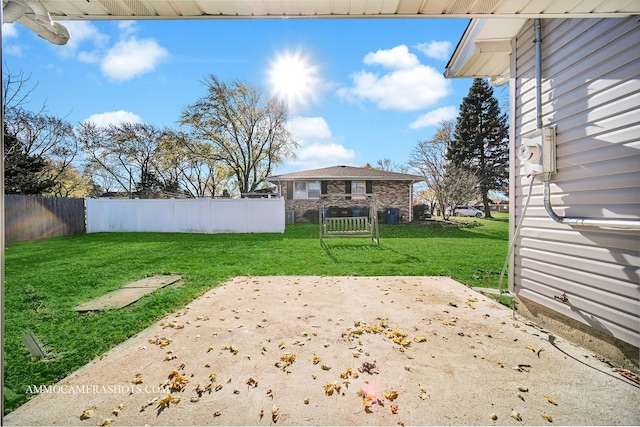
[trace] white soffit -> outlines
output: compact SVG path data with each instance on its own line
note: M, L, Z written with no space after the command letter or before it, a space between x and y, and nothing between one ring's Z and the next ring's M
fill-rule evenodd
M440 17L479 18L492 16L503 17L555 17L614 16L640 14L640 1L636 0L39 0L54 20L188 19L294 17L366 17ZM3 0L4 5L10 0ZM21 2L26 0L11 0Z
M499 85L508 82L511 48L511 40L516 36L528 19L520 19L506 18L504 19L475 19L470 22L445 69L444 75L449 78L462 77L466 78L473 77L490 77L493 84Z

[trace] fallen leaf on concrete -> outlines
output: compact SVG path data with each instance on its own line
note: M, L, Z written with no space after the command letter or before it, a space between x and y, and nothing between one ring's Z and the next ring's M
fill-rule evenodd
M142 406L140 412L146 411L145 410L146 408L153 405L154 403L160 399L160 396L156 396L156 397L152 399L146 404Z
M449 326L456 326L458 318L457 317L453 317L450 321L443 320L441 323L444 325Z
M156 408L157 410L157 414L159 415L164 409L168 408L170 404L172 401L172 396L169 394L164 398L160 400Z
M101 426L108 426L113 424L114 420L110 418L107 418L102 421Z
M124 405L126 404L122 403L118 405L112 412L113 415L118 416L120 411L126 406Z
M383 407L382 401L378 397L378 393L382 391L382 385L377 382L373 382L365 381L365 383L360 389L357 393L357 395L363 398L363 402L364 408L366 413L372 413L371 405L377 404Z
M387 400L391 401L395 400L398 396L398 395L397 391L393 390L387 390L389 391L385 391L384 396Z
M283 371L285 369L292 364L293 364L296 358L296 354L292 353L286 353L280 357L280 360L285 363L282 367Z
M518 386L517 389L522 392L528 392L528 388L522 386Z
M498 419L497 415L494 413L493 412L490 416L491 419L495 421L496 420Z
M518 421L522 421L522 418L520 413L515 410L512 410L510 416L516 420Z
M154 338L149 340L148 342L152 344L158 345L162 348L164 348L165 347L171 343L171 339L166 338L164 337L160 337L156 335Z
M358 371L362 373L367 373L371 375L376 374L377 374L375 360L373 363L369 362L363 362L362 366L358 368Z
M274 404L272 408L272 421L276 424L279 418L279 408Z
M82 420L85 420L91 418L93 415L93 411L95 408L96 407L92 407L84 410L83 411L79 418Z
M525 348L534 352L535 353L536 351L532 345L527 344L525 347Z
M174 377L172 382L170 386L171 391L181 392L185 389L188 382L188 380L185 376L179 375Z
M543 413L540 414L543 419L549 422L553 422L552 417L550 415Z
M428 394L426 390L423 386L419 384L419 388L418 386L419 392L419 397L424 400L428 399L430 398L430 394Z
M547 395L544 396L547 401L552 404L557 406L558 404L551 396Z
M350 377L353 374L352 369L353 368L348 367L345 371L340 373L340 378L342 379L346 379Z

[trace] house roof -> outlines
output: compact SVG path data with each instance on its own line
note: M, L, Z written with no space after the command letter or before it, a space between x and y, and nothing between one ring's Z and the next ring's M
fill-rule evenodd
M267 177L267 181L274 183L282 181L307 180L356 180L360 179L365 180L402 181L421 181L425 179L421 176L408 174L385 171L372 168L356 167L340 165L329 167L303 171L279 175L275 175Z

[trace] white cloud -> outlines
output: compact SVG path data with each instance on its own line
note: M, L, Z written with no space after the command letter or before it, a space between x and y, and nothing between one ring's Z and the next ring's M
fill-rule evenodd
M3 45L2 49L4 54L15 56L22 56L22 47L18 44L12 44L18 41L9 41L9 39L18 39L18 32L17 27L15 23L2 23L2 39Z
M356 154L353 150L346 148L335 141L331 129L323 117L308 117L296 116L289 120L287 127L292 134L293 139L300 143L300 147L297 148L296 153L297 159L290 163L298 168L312 169L341 164L351 164Z
M89 56L97 56L99 51L105 47L109 40L109 36L100 32L98 28L92 23L85 21L65 21L61 23L67 28L70 38L67 44L56 48L56 52L62 56L70 58L74 57L84 62L89 62L85 59ZM89 45L88 50L80 51L81 47ZM90 62L96 62L95 60Z
M118 22L117 26L121 33L121 37L124 38L130 36L135 33L136 29L137 30L135 21L118 21Z
M130 80L155 69L158 63L169 56L169 52L158 44L155 39L138 39L133 35L136 30L136 23L132 21L124 21L117 24L120 40L113 45L109 46L110 37L106 34L101 32L97 26L90 22L84 21L64 21L63 25L68 29L71 37L67 44L56 48L56 52L64 57L73 58L81 62L89 64L100 64L102 73L111 80L117 81Z
M97 126L102 127L106 127L112 124L117 125L128 122L131 123L142 123L143 121L141 117L131 112L120 110L118 111L106 112L92 115L83 122L93 122Z
M158 44L154 39L143 39L139 40L134 37L120 41L110 49L102 60L101 65L102 72L110 79L123 81L132 79L153 70L159 62L169 57L169 52Z
M2 23L2 37L5 38L16 37L18 36L18 32L16 28L15 23Z
M392 69L406 69L415 67L419 65L419 60L414 54L410 53L406 45L400 45L391 49L385 50L379 50L374 53L372 52L368 53L364 58L363 62L367 65L380 65L385 68Z
M447 41L433 41L428 43L421 43L416 45L415 48L422 52L428 57L441 60L447 60L449 57L449 53L452 46L451 42Z
M296 165L304 169L313 169L337 165L344 164L351 164L356 155L354 151L346 148L340 144L334 143L328 144L311 144L300 147L296 152L297 158Z
M332 133L326 121L321 117L308 117L296 116L287 121L287 127L297 140L309 140L328 139L332 137Z
M379 108L404 111L411 111L429 107L435 105L442 98L450 94L451 90L451 83L443 77L441 73L433 68L425 65L418 65L412 68L398 70L381 75L362 70L351 75L353 82L352 87L338 89L338 95L347 101L354 102L361 100L375 102Z
M412 129L416 129L424 127L433 126L437 126L444 120L454 119L458 114L458 108L451 106L443 107L430 111L420 117L408 126Z
M3 54L7 54L15 56L22 56L22 47L18 45L9 45L11 46L7 46L3 47Z

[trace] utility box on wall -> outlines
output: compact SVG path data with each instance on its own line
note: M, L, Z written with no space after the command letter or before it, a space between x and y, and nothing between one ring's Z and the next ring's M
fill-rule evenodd
M555 126L551 126L523 135L519 151L519 156L525 167L526 175L541 176L547 173L556 173L556 130Z

